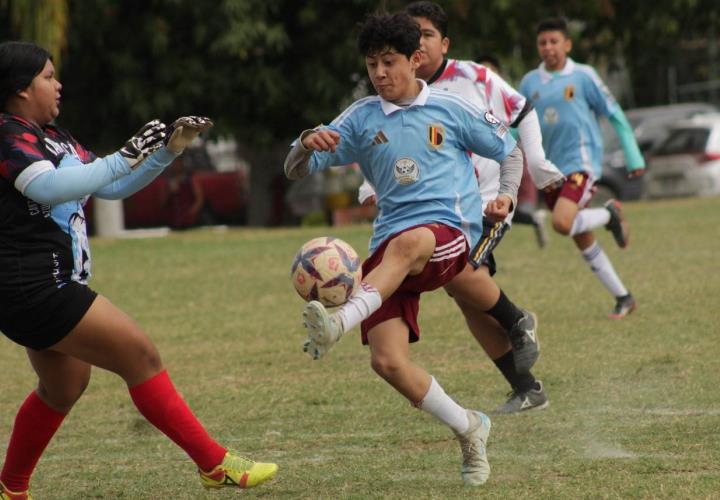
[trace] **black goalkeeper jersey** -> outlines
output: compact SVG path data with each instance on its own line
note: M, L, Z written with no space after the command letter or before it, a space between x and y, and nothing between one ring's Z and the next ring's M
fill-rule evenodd
M0 307L3 313L11 313L13 309L41 303L56 290L73 281L85 284L90 275L91 261L84 214L82 207L86 199L70 201L51 206L38 203L24 196L20 191L38 175L50 169L87 163L95 160L95 155L85 149L65 130L49 125L42 129L15 115L2 113L0 117Z

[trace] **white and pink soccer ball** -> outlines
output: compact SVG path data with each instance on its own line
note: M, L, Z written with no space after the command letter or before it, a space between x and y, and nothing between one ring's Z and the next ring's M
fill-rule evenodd
M354 249L347 243L340 239L332 237L319 237L306 242L296 254L291 269L291 278L294 286L299 295L306 301L317 300L326 306L333 307L344 304L353 294L360 284L361 274L360 260Z

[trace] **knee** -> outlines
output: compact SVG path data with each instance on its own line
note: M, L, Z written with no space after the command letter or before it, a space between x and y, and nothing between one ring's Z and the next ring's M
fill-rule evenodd
M418 257L421 246L421 239L420 235L413 231L409 231L401 234L392 240L389 243L385 253L386 255L390 254L408 262L412 262Z
M61 387L49 387L40 383L37 389L38 394L42 400L46 402L49 406L57 411L65 414L69 412L85 391L89 384L90 376L89 370L86 375L70 380L65 380Z
M143 368L144 370L156 373L162 370L162 362L158 351L154 344L148 340L148 341L142 343L138 346L136 356L134 363L138 366Z
M572 227L572 220L568 220L560 218L553 218L552 223L553 229L558 233L566 236L569 235Z
M392 379L401 369L402 365L401 360L393 356L381 355L373 355L371 359L371 368L381 377L387 380Z

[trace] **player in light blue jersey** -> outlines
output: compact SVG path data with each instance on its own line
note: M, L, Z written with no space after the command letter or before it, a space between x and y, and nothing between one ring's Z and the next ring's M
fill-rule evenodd
M477 239L481 230L482 209L469 150L501 162L503 173L497 198L489 203L485 214L501 221L516 202L517 189L522 173L522 155L508 131L490 112L447 92L428 88L425 82L414 77L420 61L420 29L408 14L369 16L359 34L358 45L372 83L378 94L355 102L329 125L303 132L286 159L285 170L289 178L296 179L331 166L360 163L364 176L375 186L379 211L370 245L371 255L363 264L362 288L332 315L318 302L309 302L304 313L308 337L304 348L315 360L321 357L348 331L360 323L363 342L369 345L373 370L413 404L448 425L457 435L463 454L462 478L467 485L480 485L487 480L490 470L485 450L491 420L480 412L465 409L450 398L432 376L410 360L408 342L418 341L420 332L417 321L420 293L450 284L474 269L467 263L468 243Z
M601 115L607 117L620 137L630 177L642 175L645 165L631 129L619 105L592 67L577 63L568 57L572 44L565 21L559 17L542 21L537 28L537 44L542 63L538 68L526 74L521 83L520 90L532 103L540 116L544 148L548 156L567 177L563 185L544 190L546 202L553 211L552 220L554 229L561 234L571 236L592 271L616 299L615 307L609 316L616 319L623 318L637 307L635 300L620 279L607 256L595 238L592 230L602 225L611 231L618 245L623 249L628 245L629 233L620 203L616 200L607 201L604 208L586 208L595 189L594 185L600 176L603 147L597 117Z

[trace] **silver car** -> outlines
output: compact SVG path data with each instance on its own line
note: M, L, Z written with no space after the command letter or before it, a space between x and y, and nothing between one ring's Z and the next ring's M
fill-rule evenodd
M679 122L672 127L668 136L651 155L648 164L646 183L646 195L651 198L659 198L685 196L709 196L720 195L720 113L699 115L687 120Z

